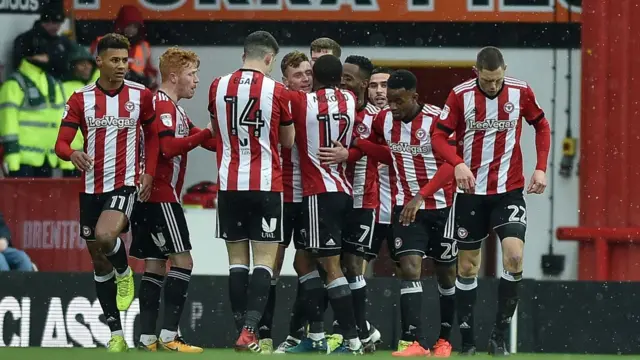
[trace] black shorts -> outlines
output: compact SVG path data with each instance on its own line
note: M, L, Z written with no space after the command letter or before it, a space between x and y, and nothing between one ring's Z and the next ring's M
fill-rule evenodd
M282 246L288 247L292 240L296 249L305 249L304 240L302 236L305 221L304 220L303 202L298 203L283 203L283 228L284 230Z
M383 243L392 244L393 242L393 236L392 227L390 224L376 223L375 228L373 234L372 244L371 248L365 250L365 260L370 261L378 257L380 251Z
M523 189L517 189L502 194L486 195L479 195L459 193L455 193L452 209L445 232L445 237L450 239L457 240L458 247L463 250L476 250L481 248L483 240L487 238L490 230L494 229L499 238L514 237L524 241L526 230L526 204L523 194Z
M453 247L450 247L450 253L445 254L446 246L440 246L443 241L443 235L449 212L449 208L433 210L419 210L416 214L415 221L406 227L400 222L399 218L403 208L402 206L395 206L392 220L393 242L387 242L392 260L398 261L402 256L409 255L433 256L437 260L441 258L451 261L455 260L453 252ZM450 255L454 259L447 259Z
M324 257L339 255L342 250L342 236L347 214L351 209L351 198L348 194L341 192L333 192L307 196L303 197L304 225L303 237L305 242L305 249L315 256Z
M343 230L343 246L342 248L345 252L363 257L365 257L367 251L371 249L372 245L373 234L375 230L375 209L351 208L348 213L344 229Z
M183 208L179 203L151 203L143 202L136 205L132 220L132 241L129 254L137 259L166 259L169 254L174 254L186 252L192 250L189 232Z
M135 187L129 186L125 186L106 193L98 194L79 193L79 200L81 237L88 241L95 241L95 228L102 212L106 210L110 210L122 212L130 220L137 198L137 191ZM129 223L122 231L123 234L129 231Z
M282 192L250 191L218 191L217 221L216 236L230 242L247 240L269 242L283 242L283 228L282 224L283 214Z

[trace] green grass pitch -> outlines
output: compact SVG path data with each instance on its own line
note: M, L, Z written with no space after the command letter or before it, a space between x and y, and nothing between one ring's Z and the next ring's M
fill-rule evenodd
M291 355L287 354L281 355L257 355L244 353L240 354L228 349L207 349L201 354L184 354L160 352L156 353L148 353L132 350L128 353L108 354L104 348L91 349L71 348L0 348L0 359L5 360L72 360L76 359L95 360L103 360L112 359L125 360L129 359L136 360L172 360L193 359L230 360L253 359L259 357L268 356L278 358L285 358L289 360L306 360L310 357L319 358L325 356L336 356L343 357L349 355ZM577 355L555 354L515 354L508 358L515 360L609 360L623 360L640 359L640 355L617 356L613 355ZM393 359L390 352L381 351L374 354L365 354L363 359ZM493 359L492 357L482 354L471 358L476 360ZM452 358L464 358L453 355Z

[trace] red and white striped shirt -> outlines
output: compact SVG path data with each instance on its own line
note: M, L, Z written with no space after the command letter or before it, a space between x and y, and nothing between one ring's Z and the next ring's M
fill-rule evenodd
M364 156L354 163L348 163L346 171L347 177L352 186L353 194L353 208L375 209L379 206L378 191L378 171L377 167L378 163L370 157ZM363 138L368 138L371 133L372 122L379 109L371 104L365 104L364 108L360 109L357 113L358 120L362 122L356 129L357 134Z
M395 204L395 197L396 193L395 184L397 180L394 167L383 165L378 170L378 183L379 205L376 212L376 222L382 224L390 224L391 222L393 208ZM390 185L394 184L394 186Z
M503 87L495 97L489 97L477 86L477 79L471 79L453 88L441 113L437 131L443 131L448 134L455 131L457 138L457 153L473 173L475 180L475 194L480 195L500 194L524 187L523 163L520 142L523 116L531 125L544 118L544 113L538 104L532 90L526 82L505 76Z
M232 73L215 79L210 87L209 98L209 109L218 140L217 157L219 189L223 191L269 191L282 192L282 173L278 151L279 137L279 126L286 126L292 123L286 86L257 71L246 69L240 69Z
M88 194L99 194L109 192L124 186L136 186L141 172L140 164L142 143L141 126L150 126L154 118L153 95L145 86L131 81L125 80L121 88L114 91L106 91L102 89L95 83L86 86L74 92L68 101L63 116L62 125L76 129L80 128L84 138L84 152L92 158L94 162L92 168L82 174L84 186L84 192Z
M334 140L342 143L344 147L348 149L354 137L354 130L357 126L356 99L351 91L334 88L324 88L308 94L304 93L292 94L292 112L296 133L296 143L300 157L300 166L302 175L303 195L308 196L330 192L344 192L351 195L351 186L346 177L344 164L322 165L317 156L319 147L331 147Z
M291 149L280 147L280 156L282 167L283 197L284 203L298 203L302 202L302 195L303 191L302 186L302 181L300 169L299 153L296 145L294 144Z
M182 190L187 164L187 154L182 154L169 158L160 155L159 157L153 184L153 190L149 202L180 202L180 195ZM184 138L190 136L190 130L194 127L183 108L175 103L171 98L162 91L158 91L154 98L156 110L158 133L160 137L169 136L177 138Z
M435 157L431 145L431 132L435 127L438 118L440 114L440 108L425 103L417 114L409 120L394 120L390 110L381 110L374 120L373 128L375 132L383 138L388 145L392 156L394 168L397 178L395 185L395 206L403 206L419 193L421 188L427 184L435 175L439 167L444 163L442 159ZM429 210L445 208L451 206L453 198L453 188L451 182L424 200L421 209Z

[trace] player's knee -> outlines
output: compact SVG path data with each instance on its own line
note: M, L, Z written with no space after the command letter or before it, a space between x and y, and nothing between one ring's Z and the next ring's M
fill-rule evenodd
M343 259L342 264L344 268L345 275L348 277L354 277L363 275L363 258L352 254L345 254Z
M476 277L479 272L480 263L473 258L469 258L459 257L458 262L457 271L460 276L467 278Z
M435 268L436 272L437 280L438 284L443 288L448 289L455 286L456 275L457 276L455 263L437 263Z
M161 275L165 276L166 272L166 260L147 259L146 261L145 259L145 272L150 273Z
M419 279L421 275L422 265L422 256L418 255L408 255L400 258L400 266L402 275L402 279L407 280L415 280Z
M107 243L111 243L113 241L117 238L118 234L117 232L111 229L109 229L105 227L99 227L97 226L95 230L95 237L97 242L101 244Z
M174 266L185 269L189 269L189 270L193 269L193 259L190 253L191 252L182 252L184 253L173 254L170 256L172 264L172 266Z
M511 272L518 272L522 270L523 258L523 253L524 243L520 239L511 237L513 238L507 238L502 241L503 265L504 269Z

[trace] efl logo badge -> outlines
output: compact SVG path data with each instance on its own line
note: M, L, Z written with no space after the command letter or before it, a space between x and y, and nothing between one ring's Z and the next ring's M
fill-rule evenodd
M510 102L506 102L503 108L506 113L512 113L514 111L515 107L513 103Z
M440 120L446 120L450 112L450 107L447 105L445 105L440 114Z
M162 123L167 127L171 127L172 125L172 115L168 113L163 113L165 114L161 114L160 118Z

